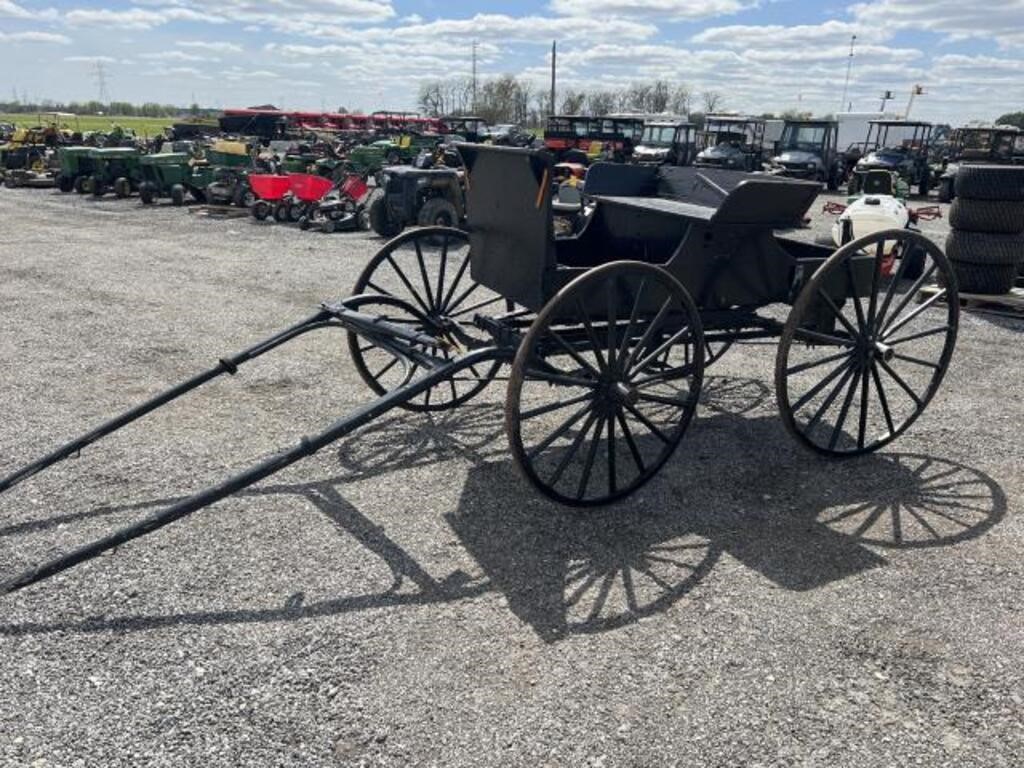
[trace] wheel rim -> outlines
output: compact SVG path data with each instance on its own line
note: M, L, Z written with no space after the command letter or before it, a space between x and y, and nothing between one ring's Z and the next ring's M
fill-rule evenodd
M460 332L481 343L490 343L490 336L473 325L474 314L500 314L511 310L512 304L498 294L477 283L470 275L470 249L467 235L459 230L443 228L424 228L406 233L387 243L369 263L357 281L352 294L377 294L400 300L409 306L409 311L391 305L383 315L386 320L428 333L458 338L448 330L456 326ZM415 366L409 372L398 358L355 333L348 332L348 343L357 371L373 392L384 394L422 374ZM444 410L466 402L483 390L496 374L500 363L469 368L408 402L402 407L416 411Z
M891 230L867 236L840 248L821 266L801 293L783 330L776 365L776 389L780 412L787 429L809 448L829 456L853 456L879 449L900 435L918 418L939 387L953 353L958 325L959 305L951 267L940 249L926 237L908 230ZM912 259L901 257L917 249L924 250L927 259L920 277L912 280L904 276ZM890 252L897 257L890 277L882 272ZM860 295L844 299L836 297L851 296L852 285L860 285ZM925 298L920 292L921 288L937 283Z
M513 367L506 404L506 426L513 455L524 474L542 493L562 503L578 506L602 505L631 493L652 478L678 445L695 411L704 371L704 344L699 316L692 300L680 284L660 267L621 261L589 272L573 281L545 306L521 344Z

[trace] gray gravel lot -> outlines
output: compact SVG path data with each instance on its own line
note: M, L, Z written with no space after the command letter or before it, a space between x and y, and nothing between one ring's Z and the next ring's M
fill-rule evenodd
M659 477L623 504L581 515L542 501L514 471L502 432L502 384L457 412L430 417L399 412L251 490L55 579L0 600L0 766L879 766L1019 766L1024 764L1024 552L1022 321L965 314L953 366L939 395L910 433L881 454L841 464L820 460L801 450L782 429L771 392L774 348L749 345L731 352L709 372L705 403L681 448ZM0 473L314 309L321 299L344 296L381 241L361 233L326 236L241 220L212 221L175 209L23 189L0 192ZM91 538L283 448L369 398L338 335L305 338L193 394L0 498L0 573L5 575ZM945 223L925 226L941 243Z

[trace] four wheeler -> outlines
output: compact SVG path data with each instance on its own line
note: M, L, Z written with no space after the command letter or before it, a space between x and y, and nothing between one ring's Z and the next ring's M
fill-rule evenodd
M777 175L813 180L826 185L829 190L836 190L843 179L844 171L844 162L837 148L838 123L831 120L786 120L780 140L777 145L777 152L768 165L768 170Z
M695 154L695 127L692 123L679 121L663 122L646 122L641 139L633 151L631 162L642 164L685 166L691 163Z
M90 190L92 176L96 172L91 155L93 148L86 146L68 146L58 149L58 160L60 169L57 178L57 186L60 191L66 193L74 191L82 195Z
M139 161L140 182L138 188L140 199L143 204L153 204L157 198L168 197L175 206L182 206L185 202L192 176L191 155L184 153L161 153L142 156Z
M864 154L854 168L855 173L850 177L848 190L849 194L856 194L861 172L872 170L885 170L895 172L911 187L916 187L919 195L928 196L932 180L929 157L932 123L902 120L871 120L869 124L867 138L864 144Z
M1003 125L991 127L966 127L954 130L950 138L949 156L939 178L939 202L951 202L955 195L955 179L960 165L981 163L999 165L1024 164L1024 131L1016 127Z
M705 120L704 129L698 133L698 153L693 164L699 167L718 168L749 171L760 170L764 160L764 142L766 123L762 118L726 115L708 115Z
M459 227L462 223L466 211L463 190L463 171L449 168L420 169L406 166L394 166L383 169L379 189L369 204L369 219L372 229L381 236L392 237L409 225Z
M215 365L0 479L1 494L157 409L218 378L235 375L244 364L311 332L347 332L353 366L376 398L284 450L199 491L174 499L108 535L0 581L0 594L12 593L161 529L258 483L398 409L443 412L463 405L508 373L503 420L511 456L526 482L553 501L578 507L603 505L625 498L652 480L685 440L700 404L706 369L736 342L777 339L774 373L776 399L783 427L798 444L822 458L839 459L869 454L890 445L916 422L939 390L955 350L959 313L956 278L943 251L929 239L906 229L886 230L831 249L780 233L800 222L821 190L817 183L764 175L706 172L692 168L599 164L588 173L588 194L597 205L583 230L569 238L552 237L550 153L464 144L461 149L469 176L467 232L443 227L418 228L389 241L364 269L349 298L323 302L309 317L234 355L221 356ZM907 254L920 247L925 253L925 268L917 279L906 278ZM890 275L882 274L887 251L896 263ZM696 452L683 451L676 462L697 462Z
M110 190L119 198L125 198L137 189L141 177L140 166L141 153L138 149L131 147L106 147L92 149L89 154L93 169L89 190L94 197L102 197Z

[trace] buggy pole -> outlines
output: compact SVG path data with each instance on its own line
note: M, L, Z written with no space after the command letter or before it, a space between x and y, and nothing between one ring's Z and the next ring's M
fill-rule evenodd
M232 375L237 372L238 366L259 356L304 333L320 328L341 324L332 319L334 314L324 309L295 325L257 344L230 357L219 359L218 365L175 386L113 419L84 435L64 445L38 460L17 470L0 481L0 494L21 482L60 461L77 454L85 447L194 389L226 373Z
M508 356L496 346L473 351L459 359L434 369L428 374L404 386L394 390L336 422L326 430L312 437L301 438L298 445L224 481L108 536L27 571L16 577L0 584L0 595L8 594L53 576L78 564L94 558L108 550L157 530L258 482L303 458L316 452L386 412L444 381L459 371L480 363Z

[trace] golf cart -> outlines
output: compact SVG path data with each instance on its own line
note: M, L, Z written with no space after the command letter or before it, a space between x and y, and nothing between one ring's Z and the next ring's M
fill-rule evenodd
M1013 126L1002 125L990 127L964 127L955 130L950 138L949 156L939 179L939 202L951 202L955 195L955 180L959 166L963 164L976 164L980 163L1002 165L1024 164L1024 132Z
M699 149L694 166L749 171L760 170L763 162L764 150L765 122L763 118L727 115L710 115L706 117L703 131L698 133L698 145Z
M385 237L393 237L409 225L459 227L465 218L465 203L463 185L463 171L453 168L438 168L422 169L409 166L390 166L383 169L379 183L379 191L375 193L368 207L370 226L378 234Z
M487 122L484 118L476 116L460 116L454 115L441 117L441 123L445 132L451 134L456 134L468 142L475 143L481 143L489 137L486 132Z
M827 185L828 190L836 190L841 182L844 170L843 162L837 150L838 123L831 120L786 120L781 139L777 145L776 154L770 161L768 170L773 174L816 181Z
M667 165L682 166L689 165L692 161L695 147L694 134L695 125L688 122L675 121L671 122L652 122L645 124L639 143L635 146L631 160L634 163L646 165Z
M931 171L929 163L929 153L932 130L932 123L902 120L871 120L869 124L868 135L863 147L864 153L855 166L849 182L849 194L857 194L857 186L865 171L876 170L888 170L896 173L911 187L916 187L920 196L927 196L931 186Z

